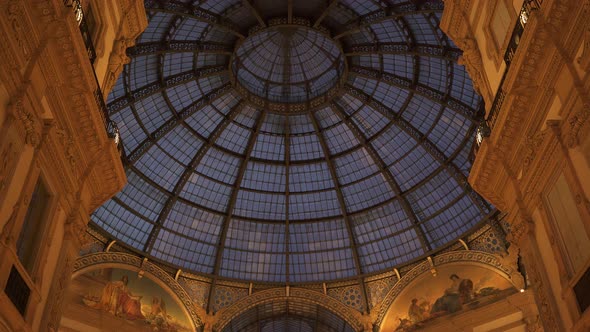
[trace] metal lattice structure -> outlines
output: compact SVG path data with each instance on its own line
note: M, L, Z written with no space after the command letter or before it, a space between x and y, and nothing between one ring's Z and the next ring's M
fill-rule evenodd
M480 99L463 67L457 64L460 52L438 27L443 7L440 1L389 1L342 0L338 1L238 0L202 1L148 0L149 26L128 54L132 58L107 100L110 118L118 123L124 145L128 185L93 214L93 222L124 244L152 259L211 278L282 284L297 284L361 278L379 273L432 254L488 218L493 209L471 189L466 179L471 166L468 156L478 122ZM282 324L304 324L281 314Z

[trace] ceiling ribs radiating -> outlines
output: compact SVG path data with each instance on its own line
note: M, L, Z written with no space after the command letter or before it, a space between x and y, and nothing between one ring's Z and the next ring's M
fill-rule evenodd
M383 72L379 72L373 69L359 66L350 66L349 71L352 76L356 76L373 80L380 82L415 93L443 106L447 106L451 110L470 120L474 121L477 116L478 112L463 102L442 92L421 83L414 83L410 80L406 78L392 74Z
M418 235L421 244L424 252L428 252L432 249L427 240L424 232L420 225L420 220L410 205L400 186L388 169L385 163L371 144L367 143L367 137L362 132L358 125L351 120L337 104L331 103L332 108L341 120L346 123L362 146L376 164L378 169L394 192L400 203L405 213L411 221Z
M224 118L216 127L212 132L211 135L206 143L202 145L187 166L175 186L172 194L167 200L147 240L144 249L145 252L150 252L152 248L158 233L164 222L168 217L174 204L178 201L180 194L195 170L215 142L231 122L235 119L243 105L244 104L239 103L234 106Z
M381 241L382 237L358 242L352 224L353 217L360 216L398 200L400 213L405 213L411 221L416 232L413 239L428 253L440 247L428 240L426 222L447 211L468 194L483 216L491 209L467 184L465 173L454 163L471 139L475 124L476 112L461 96L452 95L454 70L462 70L454 64L461 53L438 31L437 20L443 4L429 1L409 1L388 6L385 1L368 1L361 6L362 0L348 1L327 0L308 18L312 27L323 29L327 26L342 45L342 54L347 58L349 79L341 91L359 99L363 104L374 109L390 121L371 136L344 111L344 106L332 101L329 105L350 136L354 136L359 143L347 146L337 153L330 153L328 145L335 143L329 132L334 124L322 129L314 108L301 111L313 121L308 123L317 137L317 147L324 155L307 159L291 160L292 151L303 147L293 145L293 137L303 134L290 132L296 125L288 113L282 113L284 130L271 135L280 135L284 140L284 160L251 156L267 111L259 112L257 120L248 126L249 136L244 135L245 153L219 143L219 137L242 137L230 131L232 122L243 129L245 125L236 122L236 116L242 112L243 99L224 116L208 136L188 125L186 119L227 93L234 93L232 85L228 82L201 97L208 85L227 80L231 66L227 62L234 51L234 44L243 42L233 37L244 38L249 24L264 27L272 23L263 2L251 0L237 0L227 7L219 6L214 2L171 0L145 0L151 19L162 21L155 27L161 31L166 30L160 41L140 43L126 51L133 61L142 61L141 57L158 55L157 79L142 79L137 67L126 66L124 74L125 94L108 104L109 111L114 114L128 107L147 136L127 156L126 167L151 186L165 194L162 207L152 221L122 198L117 197L113 201L154 226L143 244L143 251L150 254L163 228L173 234L190 238L191 236L168 228L166 223L177 202L223 216L221 229L210 242L217 243L212 274L213 284L210 288L208 305L213 305L216 285L224 279L224 251L230 223L236 222L233 213L249 161L273 167L285 167L285 207L285 220L275 220L278 215L262 219L240 215L238 222L285 223L285 242L283 274L247 272L243 278L256 282L261 280L291 283L295 272L289 269L302 269L297 275L302 283L314 281L316 277L305 271L303 266L291 266L289 224L333 221L336 216L314 217L293 221L289 220L290 171L292 167L326 163L325 177L334 183L334 187L315 190L307 187L302 193L309 194L335 190L337 203L346 226L341 236L349 239L351 245L341 248L352 251L352 261L336 261L336 267L354 276L345 278L360 283L364 304L369 309L363 278L366 273L358 243L365 245ZM355 210L347 207L334 161L360 149L364 149L382 176L383 185L391 187L392 198ZM234 183L207 177L213 182L232 187L227 205L217 209L180 195L191 175L212 146L228 156L241 159ZM384 158L372 144L393 126L399 127L432 157L436 169L417 182L410 185L397 181L395 174L390 172ZM142 172L142 167L134 165L149 149L177 126L182 126L204 144L181 165L179 179L168 186ZM443 205L425 217L412 204L411 197L444 170L461 186L462 194L451 200L442 200ZM441 151L428 135L433 131L445 108L464 116L472 125L453 151ZM434 102L439 113L432 112L434 123L429 130L420 131L401 116L416 94ZM144 111L138 102L160 92L173 116L155 130L148 131L141 118ZM354 76L408 91L405 101L390 97L382 104L376 92L365 92L355 87ZM194 82L198 85L188 93L199 100L187 107L176 109L168 97L169 88ZM421 74L421 66L431 63L447 65L447 91L429 86L430 76ZM407 56L409 78L384 71L384 58L397 54ZM166 76L171 70L165 66L186 65L169 54L192 53L193 70ZM388 20L401 32L388 40L375 24ZM285 0L284 12L287 22L302 17L297 15L298 1ZM193 21L199 32L188 40L181 40L183 33L189 32ZM366 68L358 59L370 55L376 67ZM305 254L332 252L333 248L300 252ZM179 160L171 151L163 151L161 157ZM248 191L254 193L269 193L262 185ZM366 177L356 178L345 186L361 183ZM394 111L387 102L403 102ZM138 87L130 91L130 74ZM248 15L248 24L243 24L239 18ZM271 77L258 72L263 82ZM414 154L410 148L400 159ZM252 252L245 248L233 248L238 251ZM369 7L369 14L358 15ZM283 73L289 74L289 68L283 68ZM423 38L433 33L436 38ZM327 270L323 279L334 270ZM313 254L321 261L323 256ZM310 81L303 71L304 80ZM399 251L393 246L392 254ZM178 256L181 261L189 258Z
M421 5L410 3L385 8L385 10L379 10L360 16L352 22L347 25L345 31L339 33L333 38L338 39L360 31L365 28L369 27L370 25L382 22L388 20L394 20L408 16L434 13L438 12L442 12L443 8L442 4L427 2Z
M193 114L204 107L210 105L211 103L230 91L230 84L226 84L215 90L180 111L177 116L168 120L152 133L149 134L148 138L140 143L134 150L127 154L125 162L128 163L133 163L139 159L153 145L162 137L172 130L178 125L182 123Z
M468 183L466 176L461 171L439 148L409 122L394 111L388 107L367 94L363 91L347 84L346 88L349 93L381 113L391 121L395 122L400 128L416 141L420 143L431 156L440 163L442 167L446 168L450 175L456 180L459 185L462 185L466 192L483 214L487 214L489 210L489 206L485 202L471 187Z
M338 0L330 0L329 4L326 7L321 13L320 15L315 21L313 25L314 28L316 28L320 26L321 22L325 19L329 12L338 2Z
M231 221L239 190L243 178L253 149L267 114L267 110L264 109L259 112L255 127L253 132L248 139L244 158L239 167L235 181L232 187L231 193L226 211L226 215L222 223L215 259L213 274L214 278L209 296L208 306L207 310L210 310L217 278L219 278L222 261L224 246Z
M330 157L331 155L328 146L320 128L317 119L313 113L310 117L321 146L326 163L330 172L339 203L341 214L345 222L349 238L354 261L357 274L362 274L362 268L360 264L356 242L353 235L350 218L346 209L346 205L334 163Z
M251 12L258 22L260 26L265 27L267 26L266 23L263 18L259 12L255 7L251 0L242 0L244 4Z
M310 116L317 138L318 137L327 166L331 175L339 204L342 217L344 221L349 239L350 249L352 253L355 266L356 274L361 277L364 272L361 264L357 245L352 223L347 208L341 186L334 163L330 156L331 155L325 138L321 130L317 119L313 113ZM363 296L363 300L365 308L369 308L368 303L366 290L361 278L358 283L360 284Z
M227 73L227 66L211 66L187 71L166 77L161 80L145 85L126 94L125 95L114 100L108 104L107 108L110 115L116 114L116 113L139 100L164 91L170 88L208 77L220 75Z
M220 54L231 55L233 51L233 45L229 45L212 42L173 40L164 41L141 43L127 49L127 55L132 58L142 56L158 54L196 52L210 54Z
M420 44L410 45L406 42L394 42L390 43L367 43L350 45L343 50L346 56L379 55L387 54L388 55L406 55L437 58L449 61L456 62L459 57L462 53L459 49L442 47L439 45Z
M151 12L161 12L176 15L180 15L215 26L220 29L231 33L238 37L243 39L244 35L239 31L239 27L230 21L221 16L198 7L178 1L152 0L147 0L145 5L149 10Z
M289 117L285 117L284 127L285 135L285 150L284 154L285 166L285 200L286 204L285 209L285 258L286 277L285 280L288 285L290 281L290 251L289 249L290 241L289 237L290 233L290 216L290 191L289 184L291 158L290 155L291 141L290 143L291 135L290 128Z

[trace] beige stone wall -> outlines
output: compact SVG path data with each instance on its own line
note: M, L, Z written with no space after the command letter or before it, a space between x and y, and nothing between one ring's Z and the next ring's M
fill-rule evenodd
M461 48L461 40L474 39L478 48L467 48L465 52L474 58L466 63L467 69L479 86L492 88L482 91L486 104L486 116L491 119L492 105L497 104L495 122L489 122L492 134L481 143L469 180L476 190L503 211L507 212L512 226L512 243L519 246L535 292L537 305L548 313L542 316L545 331L585 331L589 329L590 312L580 313L572 288L590 265L588 246L590 235L590 173L588 153L590 126L590 73L589 62L590 44L588 16L590 12L590 3L586 1L524 1L541 7L526 14L527 22L514 56L501 87L497 87L504 72L505 64L502 58L523 1L506 1L502 0L488 1L448 0L441 25ZM465 22L454 20L462 13L472 13ZM504 93L504 101L498 100L499 91ZM507 13L513 17L509 21Z
M117 146L105 128L105 116L95 98L99 86L71 7L65 6L63 0L11 0L0 2L0 103L0 290L0 330L19 331L46 331L56 327L55 320L59 318L61 298L79 249L90 214L94 209L121 189L126 181ZM116 38L135 38L146 26L143 1L110 1L108 7L97 1L93 12L110 17L115 30L101 37L103 50L96 63L102 68L101 77L120 74L120 67L110 67L111 50ZM18 258L16 246L37 181L43 181L49 194L48 204L37 223L36 230L40 240L32 268L26 269ZM12 268L17 270L31 292L24 315L20 314L4 291Z

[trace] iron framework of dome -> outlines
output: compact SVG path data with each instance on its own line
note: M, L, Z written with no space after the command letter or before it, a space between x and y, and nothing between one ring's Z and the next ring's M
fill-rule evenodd
M442 11L442 1L379 1L357 0L323 1L290 1L284 0L162 1L148 0L149 26L128 54L132 58L108 99L109 116L118 123L124 144L128 185L93 214L94 223L115 238L147 256L182 269L211 276L255 282L298 283L330 281L375 274L407 263L443 248L486 219L493 209L468 186L469 158L480 102L463 67L457 64L460 52L438 27Z

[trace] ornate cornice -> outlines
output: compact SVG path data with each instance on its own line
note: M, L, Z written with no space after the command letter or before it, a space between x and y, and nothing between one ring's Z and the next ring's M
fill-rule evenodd
M568 121L569 128L568 132L569 132L565 140L566 146L569 148L573 148L577 147L581 142L580 136L588 134L586 133L582 133L581 129L588 125L588 120L590 117L590 104L584 104L581 110L580 110L571 116Z
M97 103L95 92L98 87L94 77L93 68L90 62L72 11L59 0L39 0L31 4L26 16L40 23L31 27L40 31L42 38L41 43L44 47L40 48L42 53L39 62L45 82L40 84L47 89L45 104L56 121L56 130L52 137L53 147L46 154L48 158L55 159L56 153L61 161L57 162L61 182L67 185L64 191L69 192L78 191L80 186L85 192L81 196L91 211L122 188L126 180L119 154L108 137L105 126L105 116ZM84 178L84 183L78 182L79 178ZM50 35L43 30L50 30Z

